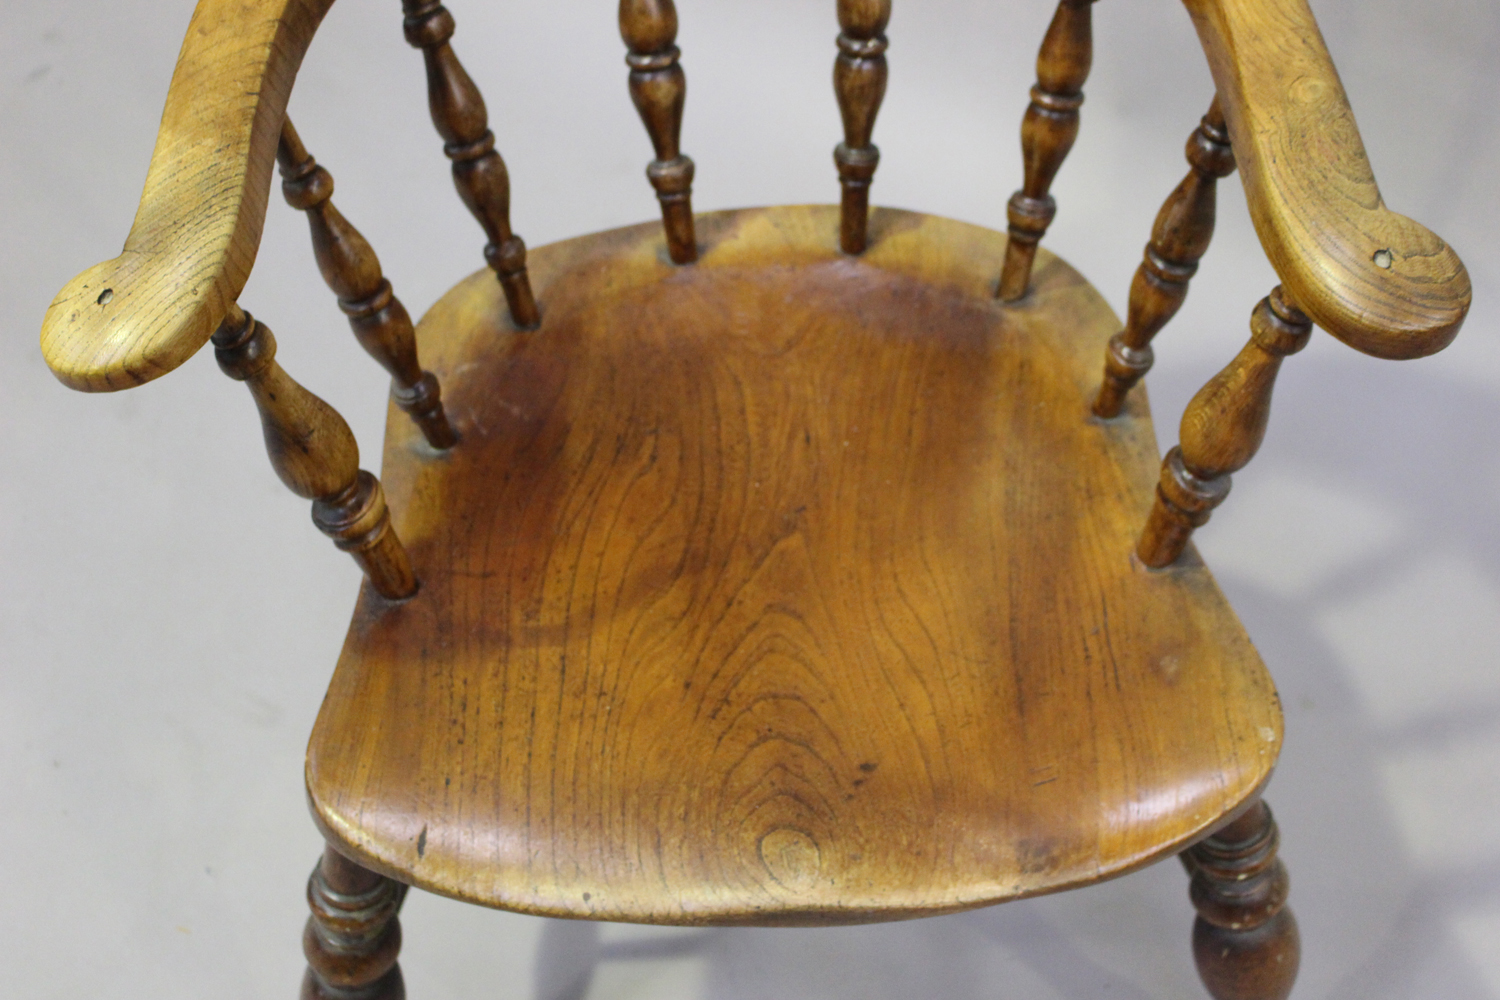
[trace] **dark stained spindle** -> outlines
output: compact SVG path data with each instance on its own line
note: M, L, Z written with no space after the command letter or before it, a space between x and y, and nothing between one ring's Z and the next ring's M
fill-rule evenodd
M1194 530L1208 521L1211 511L1226 499L1233 474L1248 464L1260 447L1267 426L1275 380L1283 358L1303 349L1311 335L1312 323L1277 287L1252 313L1252 338L1239 355L1196 394L1182 415L1179 444L1164 459L1155 502L1138 547L1139 558L1148 566L1160 568L1177 561Z
M693 161L680 152L680 134L686 91L685 75L680 65L680 51L675 44L678 22L673 0L619 0L619 24L622 37L628 47L629 91L656 152L646 172L660 202L670 259L682 265L698 259L691 203L691 186L695 170Z
M845 253L861 254L866 246L870 186L879 161L879 148L872 143L873 127L886 90L888 71L885 54L888 44L884 32L891 13L891 0L838 0L838 16L841 29L833 76L845 137L833 153L842 186L840 244Z
M1031 90L1031 100L1022 123L1024 187L1013 195L1008 205L1009 237L998 293L1002 301L1016 301L1026 294L1037 247L1055 215L1056 205L1048 190L1077 137L1084 87L1091 65L1092 47L1091 0L1061 0L1038 53L1038 84Z
M399 407L411 416L433 448L446 449L458 440L443 410L437 378L420 368L411 318L385 278L373 249L331 202L334 185L331 175L307 152L289 118L284 122L278 152L286 202L307 214L317 264L328 286L333 290L360 344L392 375L392 393Z
M1268 806L1258 800L1243 815L1184 853L1182 858L1192 877L1190 895L1198 914L1192 936L1195 960L1201 979L1215 1000L1286 1000L1291 991L1300 965L1300 939L1297 923L1287 904L1289 881L1285 867L1278 857L1279 833Z
M409 558L391 527L381 484L372 474L359 468L358 446L347 424L333 408L289 377L275 360L276 342L270 330L234 305L212 338L218 363L227 376L247 384L260 415L266 447L274 470L292 492L313 502L313 523L359 563L377 592L390 599L411 597L417 586Z
M427 73L429 104L434 125L445 143L444 150L452 162L453 177L460 196L487 234L486 258L503 287L513 322L519 328L530 329L539 325L539 315L527 274L525 243L512 232L509 219L510 189L508 173L487 123L487 111L482 95L459 61L450 44L455 25L451 13L437 0L403 0L405 36L410 45L422 49Z
M301 1000L405 1000L404 982L397 960L402 940L398 914L408 887L361 867L328 847L309 879L306 894L311 914L304 930L303 945L308 964L301 991Z
M1093 407L1095 414L1107 418L1119 415L1130 389L1144 376L1154 362L1151 340L1179 310L1186 297L1190 281L1210 243L1215 225L1217 180L1234 172L1235 164L1222 111L1217 98L1187 143L1186 155L1192 169L1165 202L1156 219L1151 239L1131 285L1128 316L1125 330L1111 339L1106 355L1104 379Z

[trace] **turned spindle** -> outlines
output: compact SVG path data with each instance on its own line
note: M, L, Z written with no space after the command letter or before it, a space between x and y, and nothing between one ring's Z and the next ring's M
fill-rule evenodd
M450 161L457 191L486 234L485 258L501 282L514 325L525 330L539 325L539 315L527 273L525 243L510 230L510 184L506 165L495 147L495 138L487 123L487 112L483 97L459 61L450 44L455 27L452 15L438 0L403 0L405 38L424 53L431 116Z
M1217 97L1186 145L1186 156L1192 169L1164 203L1154 223L1153 232L1131 286L1126 328L1110 340L1106 354L1104 379L1092 408L1099 417L1111 418L1119 415L1130 389L1145 375L1155 361L1150 341L1176 314L1186 298L1190 281L1212 239L1215 224L1217 181L1235 171L1235 163L1222 111Z
M309 878L306 895L311 912L302 938L308 965L301 991L301 1000L404 1000L405 988L397 960L402 940L398 915L408 887L361 867L328 847Z
M841 32L837 39L839 52L834 65L833 80L844 129L844 141L835 148L834 158L842 187L840 240L843 251L850 254L861 254L866 246L870 187L879 161L879 148L872 143L873 127L886 90L888 70L885 54L888 44L884 31L891 15L891 0L838 0L838 15Z
M1077 137L1083 86L1089 73L1092 56L1091 6L1094 0L1061 0L1040 48L1037 65L1038 83L1031 91L1031 100L1022 122L1024 183L1008 202L1009 238L997 295L1004 301L1016 301L1026 294L1037 246L1055 216L1056 204L1048 190Z
M313 522L341 548L351 554L380 594L393 600L411 596L418 589L409 557L392 529L381 485L371 473L360 469L357 445L348 425L334 409L290 378L275 360L276 342L270 330L233 305L212 338L219 366L231 378L245 382L259 411L267 450L274 470L291 492L313 501Z
M1291 992L1300 962L1300 942L1297 924L1287 904L1289 881L1285 866L1277 856L1279 833L1269 808L1259 801L1233 822L1182 854L1191 876L1190 896L1198 913L1192 936L1195 960L1202 981L1215 1000L1284 1000Z
M433 374L423 371L418 361L414 329L408 312L394 293L371 246L330 201L335 186L331 175L307 152L289 118L284 122L278 152L284 197L291 206L304 212L308 220L315 256L323 278L335 295L358 341L392 376L392 394L398 406L413 419L433 448L449 449L458 440L443 410L438 382Z
M647 175L660 203L670 259L681 265L698 259L691 203L691 186L695 170L693 161L680 152L680 134L686 91L685 75L680 65L680 51L675 43L679 23L673 0L619 0L619 24L622 37L628 48L629 92L655 149L655 159L648 165Z
M1162 568L1178 560L1193 531L1208 521L1211 511L1223 501L1230 490L1231 474L1245 467L1259 449L1267 427L1274 384L1283 358L1303 349L1311 334L1312 322L1285 297L1280 285L1252 311L1250 340L1233 361L1196 394L1184 412L1180 429L1180 444L1165 457L1154 504L1138 547L1138 556L1147 566Z

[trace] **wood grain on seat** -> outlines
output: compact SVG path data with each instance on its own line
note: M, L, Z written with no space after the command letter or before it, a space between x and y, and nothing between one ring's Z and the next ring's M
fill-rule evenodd
M730 211L698 217L699 264L674 267L656 223L544 246L529 257L543 323L518 333L489 271L456 285L418 325L421 355L441 380L460 444L435 452L400 411L392 409L382 470L394 522L422 582L414 599L392 604L366 587L308 750L307 781L315 814L329 837L362 864L437 893L532 913L663 923L838 923L930 914L1093 882L1154 861L1198 839L1259 791L1280 751L1281 717L1271 679L1206 569L1194 558L1154 573L1131 559L1160 460L1142 391L1113 422L1090 415L1101 350L1121 325L1100 296L1063 262L1041 250L1030 297L1018 308L997 302L992 281L1007 240L991 230L906 212L874 211L864 257L841 255L836 207Z

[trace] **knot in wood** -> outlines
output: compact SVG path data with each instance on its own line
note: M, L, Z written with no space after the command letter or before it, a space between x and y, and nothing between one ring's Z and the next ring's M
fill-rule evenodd
M1277 357L1285 357L1296 353L1304 348L1310 338L1312 323L1300 310L1286 301L1279 286L1271 295L1261 301L1253 311L1251 323L1252 337L1255 344L1267 353Z
M1032 106L1035 110L1049 116L1075 118L1084 101L1084 94L1080 91L1048 91L1037 85L1032 88L1030 94Z
M276 341L271 331L247 313L243 313L243 325L235 326L229 318L225 320L211 338L215 348L215 356L221 370L230 377L239 381L249 381L275 361Z
M514 274L524 270L526 266L526 245L520 237L513 235L499 244L490 243L485 246L485 258L490 267L502 275Z
M1222 475L1211 478L1201 477L1188 468L1183 459L1181 446L1171 448L1163 464L1157 491L1162 500L1186 516L1194 526L1200 526L1208 520L1208 514L1228 496L1232 483L1230 475Z
M406 2L406 18L403 24L405 38L412 47L430 49L446 44L455 32L455 22L450 12L439 2L424 2L416 3Z
M836 40L840 52L851 59L860 60L874 59L884 54L889 44L887 38L882 34L877 34L872 37L864 38L853 36L846 31L839 34Z
M681 155L669 160L656 160L647 165L646 173L649 181L660 197L686 195L690 189L695 171L695 164L688 156Z
M679 48L674 44L659 52L628 52L625 58L628 66L636 73L652 73L670 69L679 62L681 53Z

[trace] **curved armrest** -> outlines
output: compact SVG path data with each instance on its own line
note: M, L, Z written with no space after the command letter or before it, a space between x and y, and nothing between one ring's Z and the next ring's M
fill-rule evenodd
M1306 0L1183 0L1193 18L1210 63L1259 238L1290 299L1321 327L1360 351L1383 358L1414 358L1437 352L1455 337L1470 305L1471 285L1463 264L1443 240L1414 221L1388 210L1383 203L1344 90Z
M84 391L109 391L140 385L177 367L205 344L247 281L261 236L280 129L294 78L315 30L334 0L200 0L188 29L173 76L141 203L121 255L79 274L57 295L44 320L40 343L47 363L63 383Z

